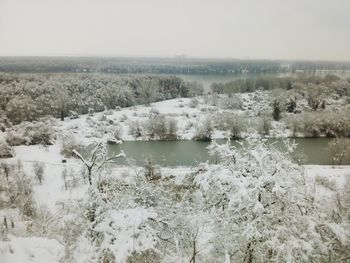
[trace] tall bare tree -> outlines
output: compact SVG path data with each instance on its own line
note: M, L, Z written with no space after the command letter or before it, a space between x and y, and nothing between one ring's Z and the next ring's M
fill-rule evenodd
M92 150L90 159L85 159L78 151L74 149L73 153L76 157L80 159L87 169L88 173L88 176L89 184L92 185L92 177L94 173L96 173L102 169L106 164L110 163L115 160L120 158L125 157L124 151L119 154L115 156L109 157L107 157L107 153L106 148L102 142L101 142Z

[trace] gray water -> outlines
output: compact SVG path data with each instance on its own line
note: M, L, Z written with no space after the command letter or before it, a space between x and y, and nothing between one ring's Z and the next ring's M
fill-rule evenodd
M214 161L212 157L210 157L206 148L210 144L209 142L189 141L132 141L117 145L108 145L108 155L113 155L117 154L122 150L124 151L128 158L138 165L143 165L146 158L151 157L158 164L162 166L192 166L208 160L212 162ZM331 139L327 138L301 138L294 141L299 145L291 157L296 161L299 161L304 164L313 164L328 165L333 164L327 150L327 145ZM283 144L282 140L274 139L269 139L268 144L283 151ZM118 160L118 164L127 164L127 162L123 160ZM225 143L225 140L217 140L218 143ZM348 162L344 162L343 164L350 164L349 159ZM231 143L236 144L238 143L233 141Z

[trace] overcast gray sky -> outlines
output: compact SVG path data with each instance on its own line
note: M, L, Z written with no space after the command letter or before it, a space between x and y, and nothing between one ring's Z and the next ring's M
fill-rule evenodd
M71 55L102 56L171 56L183 54L193 57L263 58L271 59L344 60L350 61L350 0L0 0L0 55Z

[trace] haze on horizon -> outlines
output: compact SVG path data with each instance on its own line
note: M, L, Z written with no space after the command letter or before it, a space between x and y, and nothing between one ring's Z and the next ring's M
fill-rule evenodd
M285 1L273 0L158 0L6 0L0 0L0 56L143 56L170 57L181 54L193 57L276 59L311 60L329 60L350 61L350 1L346 0L291 0Z

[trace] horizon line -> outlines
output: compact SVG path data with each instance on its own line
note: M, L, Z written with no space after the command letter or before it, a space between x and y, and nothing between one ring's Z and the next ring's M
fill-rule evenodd
M136 55L86 55L80 55L68 54L66 55L0 55L0 58L92 58L90 59L96 58L100 58L123 59L161 59L186 60L196 59L199 60L218 60L255 61L288 62L315 62L346 63L350 63L350 60L336 60L314 59L296 59L280 58L276 59L272 58L257 58L245 57L241 58L227 57L215 57L207 56L209 57L201 56L190 56L183 54L176 55L172 56L158 56Z

